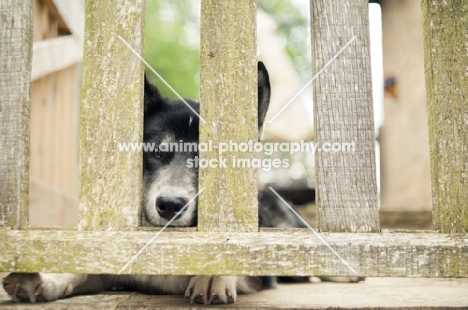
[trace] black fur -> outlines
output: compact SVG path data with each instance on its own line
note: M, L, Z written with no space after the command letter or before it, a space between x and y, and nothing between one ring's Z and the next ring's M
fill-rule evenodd
M199 118L192 110L199 114L200 110L199 103L189 99L171 99L163 98L157 88L148 81L145 76L145 93L144 142L159 145L166 139L170 138L175 142L182 141L186 143L198 143L199 131ZM165 224L166 220L161 218L153 209L158 207L158 197L172 195L170 189L162 190L155 195L157 183L166 183L160 185L169 187L166 181L172 181L190 176L191 184L172 185L172 189L186 187L186 192L191 194L177 194L181 201L188 201L198 190L198 171L197 167L187 168L187 160L194 159L198 152L144 152L143 174L145 187L144 212L146 219L150 224L158 226ZM259 61L258 66L258 128L261 129L267 112L270 100L270 86L268 73L263 63ZM182 219L173 221L173 226L195 226L197 222L197 206L187 208L187 214L182 215ZM172 174L164 180L158 177L163 169L166 169L166 174ZM187 103L191 108L187 107Z

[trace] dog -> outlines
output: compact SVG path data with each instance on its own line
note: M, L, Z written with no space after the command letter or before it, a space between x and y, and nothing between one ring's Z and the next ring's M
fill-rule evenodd
M136 291L149 294L184 294L193 302L207 304L234 303L238 293L251 293L276 284L273 277L201 276L139 275L87 275L32 273L10 273L3 281L3 287L14 301L51 301L71 295L88 294L114 289ZM182 152L162 152L157 148L152 152L144 152L143 161L144 196L143 209L146 220L152 226L163 226L177 215L198 191L198 168L194 166L188 168L187 161L198 156L197 150ZM199 118L192 110L199 112L199 103L189 99L182 100L163 98L158 89L145 78L144 97L144 142L156 145L180 141L197 143L199 135ZM303 227L289 210L285 208L271 192L265 190L259 192L259 222L261 227ZM271 92L268 73L263 63L258 61L258 129L261 130L269 104ZM197 201L193 200L172 222L172 226L184 227L197 226ZM190 105L191 109L187 107L186 103Z

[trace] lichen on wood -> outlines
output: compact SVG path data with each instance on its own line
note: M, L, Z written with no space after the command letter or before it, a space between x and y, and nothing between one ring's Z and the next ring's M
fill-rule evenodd
M433 204L433 216L434 228L445 233L468 233L468 62L468 2L456 0L438 1L424 0L421 2L423 19L425 71L429 134Z
M93 1L87 0L85 7L86 12L83 66L83 78L80 133L80 146L79 229L86 230L135 230L140 222L142 187L142 152L119 151L117 143L142 143L143 123L143 64L119 38L120 36L139 53L143 52L144 10L144 0L131 1L127 0Z
M200 122L200 142L212 141L213 145L230 142L246 143L250 140L254 142L258 140L257 115L257 72L256 49L256 4L254 0L225 1L221 0L202 0L201 35L201 49L200 54L201 64L200 75L201 115L207 123ZM258 231L257 204L257 174L254 168L233 167L233 158L255 159L255 153L230 150L223 154L227 167L199 169L199 188L207 188L199 197L199 230L204 231ZM200 152L200 159L219 159L218 149L208 152Z
M136 274L213 275L318 275L341 276L355 275L317 237L308 230L300 229L289 231L269 229L258 233L204 232L164 232L141 253L124 272ZM16 231L0 230L0 239L4 241L0 245L0 271L35 272L100 273L116 273L154 236L154 232L130 231L125 233L108 231L99 232L79 231L28 230ZM434 233L400 233L391 232L378 234L372 233L323 233L323 237L361 276L384 277L388 276L397 277L468 277L468 236L461 234L450 235Z
M29 179L30 95L33 23L33 0L0 0L0 169L1 173L0 182L0 227L19 228L28 224L29 199Z

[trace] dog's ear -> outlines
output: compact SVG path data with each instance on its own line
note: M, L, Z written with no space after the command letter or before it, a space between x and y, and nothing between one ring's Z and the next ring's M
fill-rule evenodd
M163 101L163 99L158 88L149 81L146 74L145 73L144 80L144 112L146 113L151 109L158 107Z
M259 60L258 65L258 128L260 129L263 125L270 101L271 88L270 87L269 76L265 66L262 61L261 63Z

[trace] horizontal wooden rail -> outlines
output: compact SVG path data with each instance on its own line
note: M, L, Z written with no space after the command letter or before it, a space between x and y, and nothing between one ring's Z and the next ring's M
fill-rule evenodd
M31 79L34 80L38 79L44 76L63 69L75 64L81 61L83 56L82 45L77 39L77 38L71 35L67 35L52 39L33 43L33 51L32 64Z
M287 231L262 231L258 233L235 233L163 232L124 272L136 274L200 274L221 275L225 274L238 275L353 275L350 271L321 241L308 230L295 229ZM0 271L38 272L103 273L116 273L157 233L148 231L118 232L112 231L94 232L82 231L0 230ZM428 277L468 277L468 236L430 233L323 233L323 237L361 276Z

